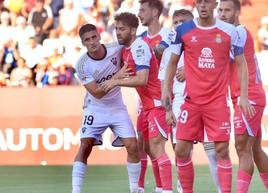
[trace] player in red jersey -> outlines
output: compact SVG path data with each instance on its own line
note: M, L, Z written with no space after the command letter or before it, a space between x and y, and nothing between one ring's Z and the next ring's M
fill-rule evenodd
M161 105L161 84L158 75L159 67L156 61L156 57L152 52L147 43L140 38L136 38L136 31L138 24L138 18L133 14L125 12L115 16L116 25L116 32L119 43L125 45L122 51L122 61L130 68L133 73L133 75L126 79L112 79L104 83L103 87L106 91L116 86L135 87L140 97L144 112L144 120L148 129L149 145L150 150L149 153L151 159L156 161L159 167L159 172L163 189L163 193L172 193L172 166L169 158L165 151L165 144L169 134L170 128L165 120L165 110Z
M236 30L234 26L214 18L213 12L217 5L217 0L195 0L195 2L199 17L184 23L176 28L176 36L174 44L172 47L173 53L171 57L166 71L162 99L167 111L171 109L171 83L174 77L176 70L176 66L180 57L181 52L184 51L185 71L186 81L185 98L185 102L181 108L181 112L177 126L177 132L176 136L177 140L175 151L177 157L178 173L183 192L193 193L194 170L190 154L192 147L193 141L201 139L200 133L205 130L209 141L215 141L216 152L218 163L218 177L220 188L222 193L230 193L232 181L232 167L229 155L230 119L230 111L227 101L227 92L229 80L230 52L232 50L239 69L241 81L241 96L239 105L247 115L253 116L254 110L249 103L247 93L247 67L243 52L243 48L238 46L238 39Z
M233 102L234 110L235 144L239 160L239 169L237 173L236 186L236 193L247 193L248 191L254 168L254 162L255 162L260 173L261 178L267 190L268 190L268 158L261 146L261 120L266 103L265 92L263 87L257 60L255 54L253 38L249 31L239 22L239 18L241 6L239 0L221 0L218 9L218 14L221 20L235 25L240 39L241 47L244 47L244 53L246 61L247 61L249 77L248 84L248 97L256 112L253 117L246 116L239 108L238 104L240 97L240 90L239 79L237 73L237 65L231 65L231 78L230 82L231 96Z
M172 38L174 35L170 29L166 28L162 28L159 18L162 12L163 8L163 4L161 0L140 0L140 7L138 15L143 26L147 26L149 28L140 35L142 38L149 46L153 51L157 58L156 62L160 67L160 63L163 52L171 43ZM139 183L140 188L144 188L144 180L147 167L147 154L149 154L148 133L148 127L143 120L143 114L144 112L141 107L141 112L138 117L137 132L138 130L138 139L140 147L144 147L140 149L141 163L142 167L141 172ZM161 188L162 186L160 177L159 172L159 168L156 161L151 159L152 163L152 166L156 184L155 192L161 192Z

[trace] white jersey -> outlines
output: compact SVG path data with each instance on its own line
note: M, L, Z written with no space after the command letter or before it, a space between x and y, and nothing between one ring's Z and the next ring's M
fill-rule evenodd
M106 53L104 58L99 60L94 59L89 56L88 53L85 53L80 57L75 65L75 69L78 77L82 84L85 85L95 80L98 85L111 78L115 75L117 71L119 71L121 63L121 52L122 46L115 44L111 44L109 45L105 45ZM119 85L111 90L104 96L100 99L96 98L87 91L84 102L84 108L96 109L105 108L119 108L125 106L123 102L121 91Z
M159 78L162 82L165 78L165 74L168 63L171 56L171 49L169 46L164 52L162 56L158 77L158 80ZM173 84L173 93L175 96L174 100L184 102L184 95L185 85L185 81L183 82L179 82L175 76ZM184 54L183 52L178 63L177 68L184 66Z

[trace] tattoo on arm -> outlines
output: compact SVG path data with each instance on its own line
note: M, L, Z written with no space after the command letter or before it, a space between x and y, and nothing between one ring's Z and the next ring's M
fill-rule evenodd
M171 109L171 104L169 100L166 100L164 106L166 112L170 111Z
M161 58L161 57L163 53L166 48L165 46L159 44L157 45L153 48L153 50L157 58Z

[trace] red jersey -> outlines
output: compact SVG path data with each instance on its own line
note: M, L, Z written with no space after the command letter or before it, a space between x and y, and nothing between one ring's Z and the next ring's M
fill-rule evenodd
M258 62L256 56L255 57L254 42L252 36L248 30L244 27L244 26L240 25L236 27L239 37L240 46L245 48L244 49L244 53L248 68L248 97L251 103L252 104L260 106L265 106L266 103L265 92L263 88L260 71L258 66ZM231 97L234 105L235 104L237 103L237 100L240 95L240 81L238 75L237 69L237 65L231 65L230 87L231 89Z
M149 46L151 50L159 44L164 46L165 48L169 47L174 37L174 32L167 28L162 28L159 33L155 34L154 36L150 36L148 33L148 31L143 32L140 36ZM156 59L158 65L160 66L160 60Z
M158 77L159 66L157 65L156 58L152 53L147 43L142 40L141 38L137 38L132 44L131 46L127 48L123 48L122 53L122 60L128 64L128 68L129 66L135 74L135 73L140 70L147 69L149 70L149 75L147 85L140 87L136 87L136 89L141 99L141 101L142 105L145 110L151 109L158 106L161 106L161 83Z
M174 54L180 55L184 50L185 72L186 80L185 97L185 101L197 105L214 105L219 103L219 101L227 104L227 91L229 83L230 63L230 51L232 50L235 56L243 54L243 48L238 46L238 38L236 28L232 25L224 22L218 19L215 20L215 24L210 27L202 27L198 25L198 20L196 19L184 23L176 28L176 37L171 49Z

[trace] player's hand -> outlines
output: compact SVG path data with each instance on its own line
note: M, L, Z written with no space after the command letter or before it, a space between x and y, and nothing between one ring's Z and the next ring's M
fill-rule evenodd
M116 79L122 79L127 78L133 75L132 69L128 67L128 64L126 63L124 63L123 67L115 74L113 78Z
M114 88L117 84L117 80L115 79L111 79L109 80L108 80L101 84L101 89L105 91L106 92L107 92Z
M171 111L172 107L172 101L171 92L168 90L164 88L162 92L161 99L162 106L165 108L166 112Z
M176 126L176 122L177 122L174 114L172 110L171 110L167 112L166 113L166 120L167 124L168 124L174 127Z
M177 69L176 74L176 79L180 82L186 81L185 80L185 76L184 67L181 67Z
M254 107L250 104L248 99L244 97L241 97L239 102L239 106L241 110L242 110L245 115L251 118L255 115L256 112L255 111Z

